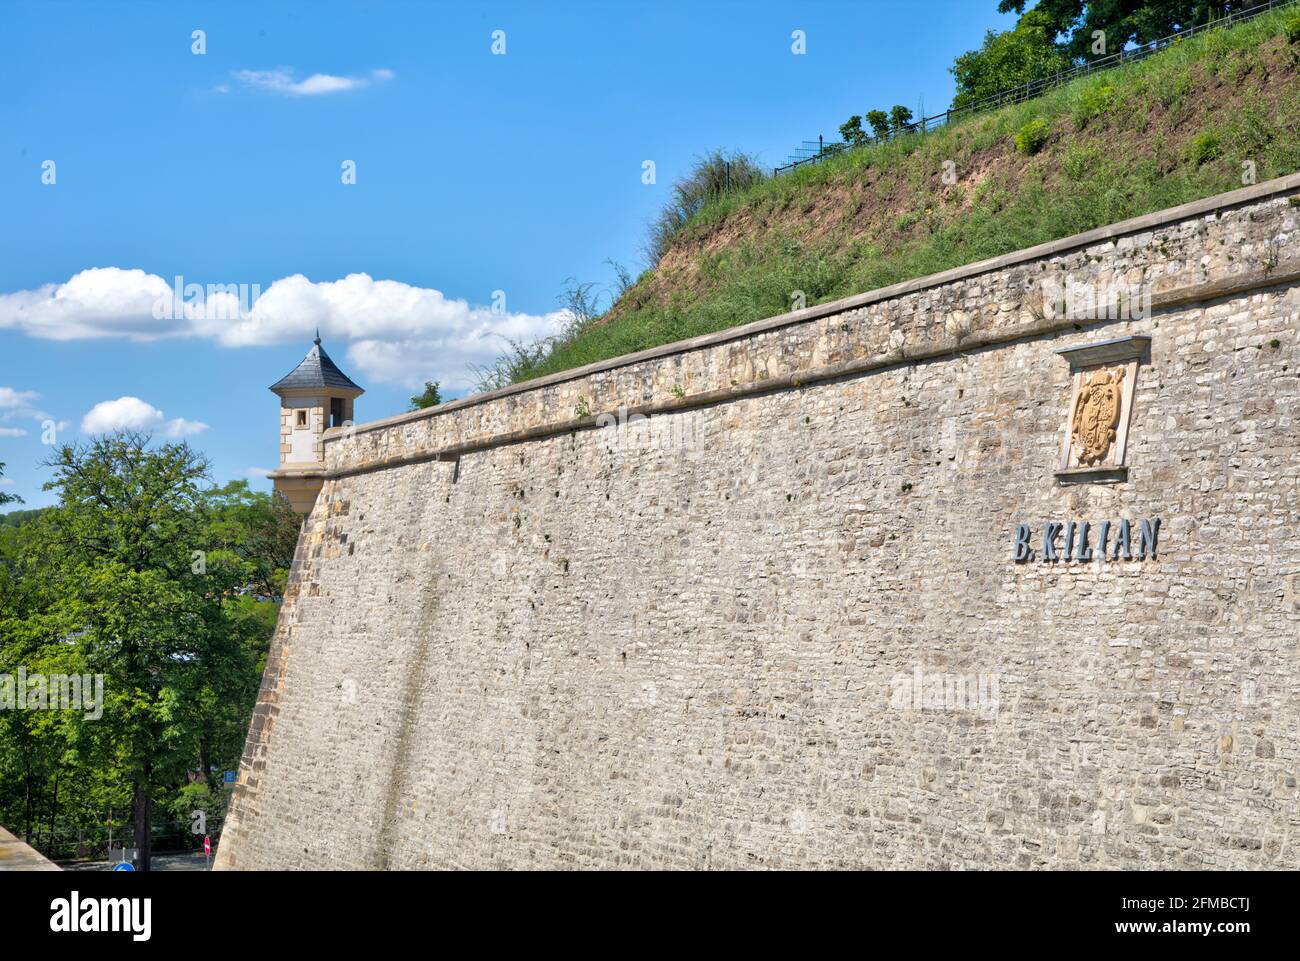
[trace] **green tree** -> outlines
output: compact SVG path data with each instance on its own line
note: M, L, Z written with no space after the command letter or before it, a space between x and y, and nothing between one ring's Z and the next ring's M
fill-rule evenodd
M0 527L0 673L11 679L25 674L81 673L85 665L74 645L63 642L80 626L74 612L59 604L59 586L51 573L56 553L40 515L24 525ZM76 721L63 712L36 710L0 709L0 821L21 830L29 844L40 844L42 824L49 838L61 810L77 792L80 780L72 775L79 765Z
M1231 13L1259 6L1262 0L1040 0L1031 10L1036 24L1047 32L1049 39L1055 41L1059 38L1062 50L1071 60L1087 60L1118 53L1128 43L1142 44ZM1000 0L998 12L1024 13L1029 0Z
M218 556L234 567L229 576L238 591L266 599L281 600L294 556L302 518L294 512L287 499L277 491L268 493L252 491L244 479L204 493L208 521L207 550L222 552Z
M426 382L423 392L411 397L409 411L422 410L440 404L442 400L440 395L439 382Z
M1000 32L988 31L981 49L960 55L950 69L958 89L951 107L957 109L1014 87L1053 75L1069 68L1071 58L1054 43L1056 31L1049 15L1036 8L1023 16L1012 31Z
M190 807L215 815L224 804L224 795L207 783L213 769L233 768L239 760L278 614L278 601L282 600L302 523L283 494L251 491L246 481L240 480L206 492L200 516L205 525L203 556L206 580L205 593L221 598L218 610L210 610L205 625L212 631L193 665L193 673L182 686L187 692L182 729L190 735L189 756L197 758L207 799ZM191 796L202 786L189 785Z
M866 141L867 135L862 127L862 117L858 115L853 115L838 128L842 139L846 144L857 145Z
M0 515L0 527L20 527L32 522L49 508L38 508L30 510L13 510Z
M150 869L153 796L182 779L201 733L194 728L195 707L205 697L205 683L238 656L222 625L222 601L231 588L229 564L207 563L208 527L202 483L207 477L207 463L184 443L151 448L149 436L125 432L99 438L87 445L62 448L49 463L56 475L45 487L60 493L59 507L49 514L48 531L59 552L57 572L64 595L62 608L81 626L72 637L90 672L105 675L103 717L80 725L93 752L117 758L122 778L130 784L134 839L142 870Z
M872 129L877 139L884 139L889 136L891 129L889 115L884 111L878 109L867 112L865 119Z
M908 108L902 105L896 105L891 108L889 116L890 123L892 128L895 132L903 132L912 121L912 111Z
M104 674L103 717L87 719L82 711L0 710L0 819L52 856L71 857L102 852L107 815L117 822L113 841L129 843L133 833L146 866L151 856L148 834L153 808L188 822L194 809L219 818L227 795L207 782L208 773L237 765L279 609L272 599L282 595L300 524L282 497L250 491L243 480L215 490L204 486L203 460L181 444L155 449L137 435L112 435L83 448L61 450L52 463L60 504L24 514L21 524L0 524L0 674ZM195 765L204 777L189 785ZM59 823L79 830L57 834Z

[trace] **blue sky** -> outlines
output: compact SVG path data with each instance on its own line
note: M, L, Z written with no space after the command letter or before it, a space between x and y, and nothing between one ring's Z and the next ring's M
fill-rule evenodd
M0 462L6 462L6 489L35 506L47 504L41 422L56 421L60 443L120 424L149 427L160 437L183 437L210 456L218 482L275 467L278 401L265 389L299 362L319 323L327 351L368 392L356 404L362 422L404 410L414 385L437 378L449 397L469 390L467 363L489 361L505 336L540 337L560 323L557 298L568 277L610 285L609 257L639 273L646 226L694 157L715 147L744 149L775 165L804 139L831 138L847 115L897 103L938 113L953 95L948 65L990 30L1013 25L992 0L898 2L603 2L585 3L6 3L0 7ZM203 317L155 316L178 274L186 283L258 286L263 297L246 318L218 314L214 300ZM806 54L791 53L795 29L806 34ZM645 160L655 162L656 184L641 183ZM491 52L497 30L504 31L505 55ZM193 53L193 31L202 30L205 53ZM355 183L342 183L347 161L355 163Z

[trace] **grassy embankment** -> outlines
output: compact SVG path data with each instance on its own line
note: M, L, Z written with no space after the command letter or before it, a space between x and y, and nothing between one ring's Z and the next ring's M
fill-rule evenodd
M647 271L601 316L556 342L545 356L514 373L524 380L786 312L794 291L803 291L808 306L947 269L1240 187L1248 160L1258 182L1300 170L1300 14L1286 10L1184 42L1144 61L1078 80L1036 100L977 116L926 135L912 135L856 150L716 199L685 225L656 267ZM1031 153L1016 146L1016 133L1039 130L1041 143ZM955 164L956 184L943 182L945 160Z

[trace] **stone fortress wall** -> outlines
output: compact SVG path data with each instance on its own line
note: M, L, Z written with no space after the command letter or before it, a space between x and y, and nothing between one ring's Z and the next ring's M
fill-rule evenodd
M219 868L671 867L676 868L1237 868L1300 867L1300 424L1299 177L1292 176L953 271L422 411L326 434L327 482L304 529L216 863ZM1080 317L1044 295L1068 280L1085 288L1134 292L1116 319ZM1105 432L1117 402L1116 439L1100 463L1074 463L1077 425ZM1087 359L1106 362L1119 389L1091 402Z

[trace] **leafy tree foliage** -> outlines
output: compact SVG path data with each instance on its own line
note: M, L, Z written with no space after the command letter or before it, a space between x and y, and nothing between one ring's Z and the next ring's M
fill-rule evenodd
M47 508L39 508L31 510L14 510L0 515L0 527L20 527L35 520Z
M1070 57L1055 44L1056 31L1049 16L1035 8L1022 17L1014 30L1003 32L988 31L981 49L960 55L950 69L956 81L957 92L953 102L953 109L960 108L1013 87L1051 76L1070 67Z
M895 105L888 113L881 110L870 110L864 116L852 115L839 129L842 141L850 147L865 143L871 139L883 140L905 129L912 121L912 111L901 105ZM871 129L871 134L866 133L862 125L864 118Z
M114 812L116 843L133 838L143 868L150 866L154 802L171 813L203 794L207 800L190 808L217 818L225 797L207 786L211 770L232 767L238 760L277 613L296 539L299 521L281 498L249 491L246 482L211 488L205 460L185 444L153 445L145 434L117 433L58 451L49 463L60 502L18 526L0 527L0 673L103 675L102 716L81 710L0 710L0 818L40 847L51 849L57 825L99 826ZM84 853L103 857L102 838Z
M251 491L246 480L238 480L204 494L208 528L209 562L214 557L232 566L231 577L243 593L258 599L282 600L302 521L286 498L278 492L267 493Z
M896 105L891 108L889 116L890 123L892 128L895 132L901 132L912 122L913 116L912 111L908 108L902 105Z
M423 410L441 403L440 388L439 382L426 382L422 392L411 397L409 411Z
M1143 44L1232 13L1259 7L1264 0L1037 0L999 0L998 12L1022 14L1013 31L988 32L981 48L959 56L951 69L958 85L953 107L958 108L1017 86L1054 75L1076 64L1115 54L1130 44Z
M1073 60L1086 60L1119 52L1128 42L1142 44L1234 12L1260 6L1262 0L1039 0L1030 12L1035 15L1035 22L1054 41L1059 38L1063 51ZM1028 0L1000 0L998 12L1024 13ZM1104 48L1096 49L1098 31L1104 33Z
M857 145L865 142L869 138L862 127L862 117L858 115L853 115L844 123L840 125L839 130L843 142L850 145Z
M878 109L867 112L865 119L871 128L877 139L882 139L888 136L890 132L890 124L889 115L884 111Z

